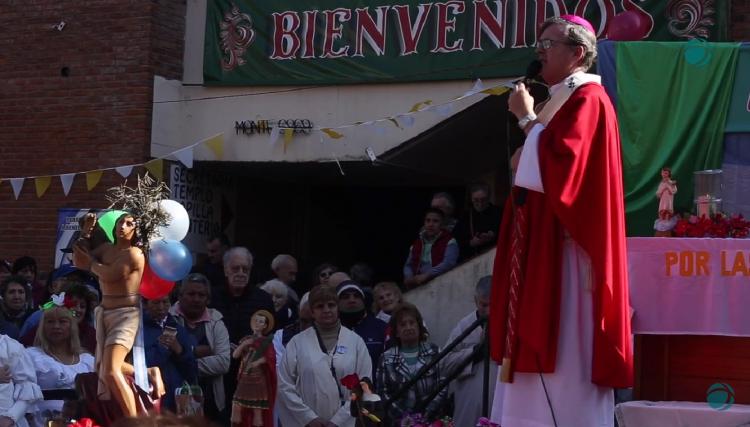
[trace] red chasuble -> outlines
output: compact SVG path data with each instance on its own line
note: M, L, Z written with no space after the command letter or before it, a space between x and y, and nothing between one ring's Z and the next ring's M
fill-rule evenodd
M624 388L632 386L633 370L629 308L623 191L619 134L615 111L603 87L597 84L584 84L573 93L551 120L539 138L539 162L545 194L528 190L524 207L528 224L526 257L522 262L524 272L518 311L516 359L515 368L517 372L554 372L560 321L560 309L563 230L567 231L591 258L593 277L593 313L594 321L592 382L601 386ZM513 209L509 198L503 215L494 267L490 323L491 353L494 360L501 361L504 354L509 282ZM522 189L514 186L514 195Z

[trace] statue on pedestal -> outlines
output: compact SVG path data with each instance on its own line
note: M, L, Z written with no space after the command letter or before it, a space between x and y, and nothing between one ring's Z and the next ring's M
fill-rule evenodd
M657 237L662 236L670 236L678 218L674 216L674 206L673 208L674 195L677 191L676 181L672 179L671 169L668 167L661 168L661 180L656 192L656 196L659 201L658 214L658 218L655 222L654 227Z

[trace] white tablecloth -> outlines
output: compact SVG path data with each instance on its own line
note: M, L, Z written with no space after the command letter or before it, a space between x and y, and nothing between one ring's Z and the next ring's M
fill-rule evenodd
M616 405L615 413L620 427L729 427L750 426L750 405L732 405L724 410L718 410L711 407L708 403L688 402L667 402L633 401Z

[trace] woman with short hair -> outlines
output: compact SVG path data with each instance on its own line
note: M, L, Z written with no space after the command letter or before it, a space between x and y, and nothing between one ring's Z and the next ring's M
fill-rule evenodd
M310 291L309 304L314 322L313 326L294 336L287 345L279 367L278 401L279 417L283 426L328 427L334 425L340 427L354 427L355 419L350 414L349 392L340 382L343 377L354 373L360 378L371 377L372 363L365 343L358 335L340 324L338 313L338 299L335 289L325 286L318 286Z
M428 364L436 357L439 352L438 346L427 340L427 332L420 312L415 306L409 303L403 303L393 311L389 326L394 333L393 339L396 344L383 353L376 370L378 393L384 400L388 400L424 366ZM389 416L392 422L398 422L404 415L411 414L415 411L420 399L424 399L434 391L442 377L439 365L435 365L413 386L396 400L388 409ZM430 420L434 419L439 416L446 396L445 387L426 407L422 415Z

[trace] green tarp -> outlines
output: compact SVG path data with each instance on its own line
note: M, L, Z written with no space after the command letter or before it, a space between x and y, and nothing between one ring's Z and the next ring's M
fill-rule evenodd
M623 169L626 198L627 232L629 236L652 236L654 221L657 217L658 201L655 195L660 179L660 169L665 166L671 167L678 186L675 202L675 212L679 213L693 210L693 171L721 168L723 135L732 88L737 64L739 45L701 42L696 40L684 43L652 42L619 43L617 47L617 66L618 118L622 143Z

